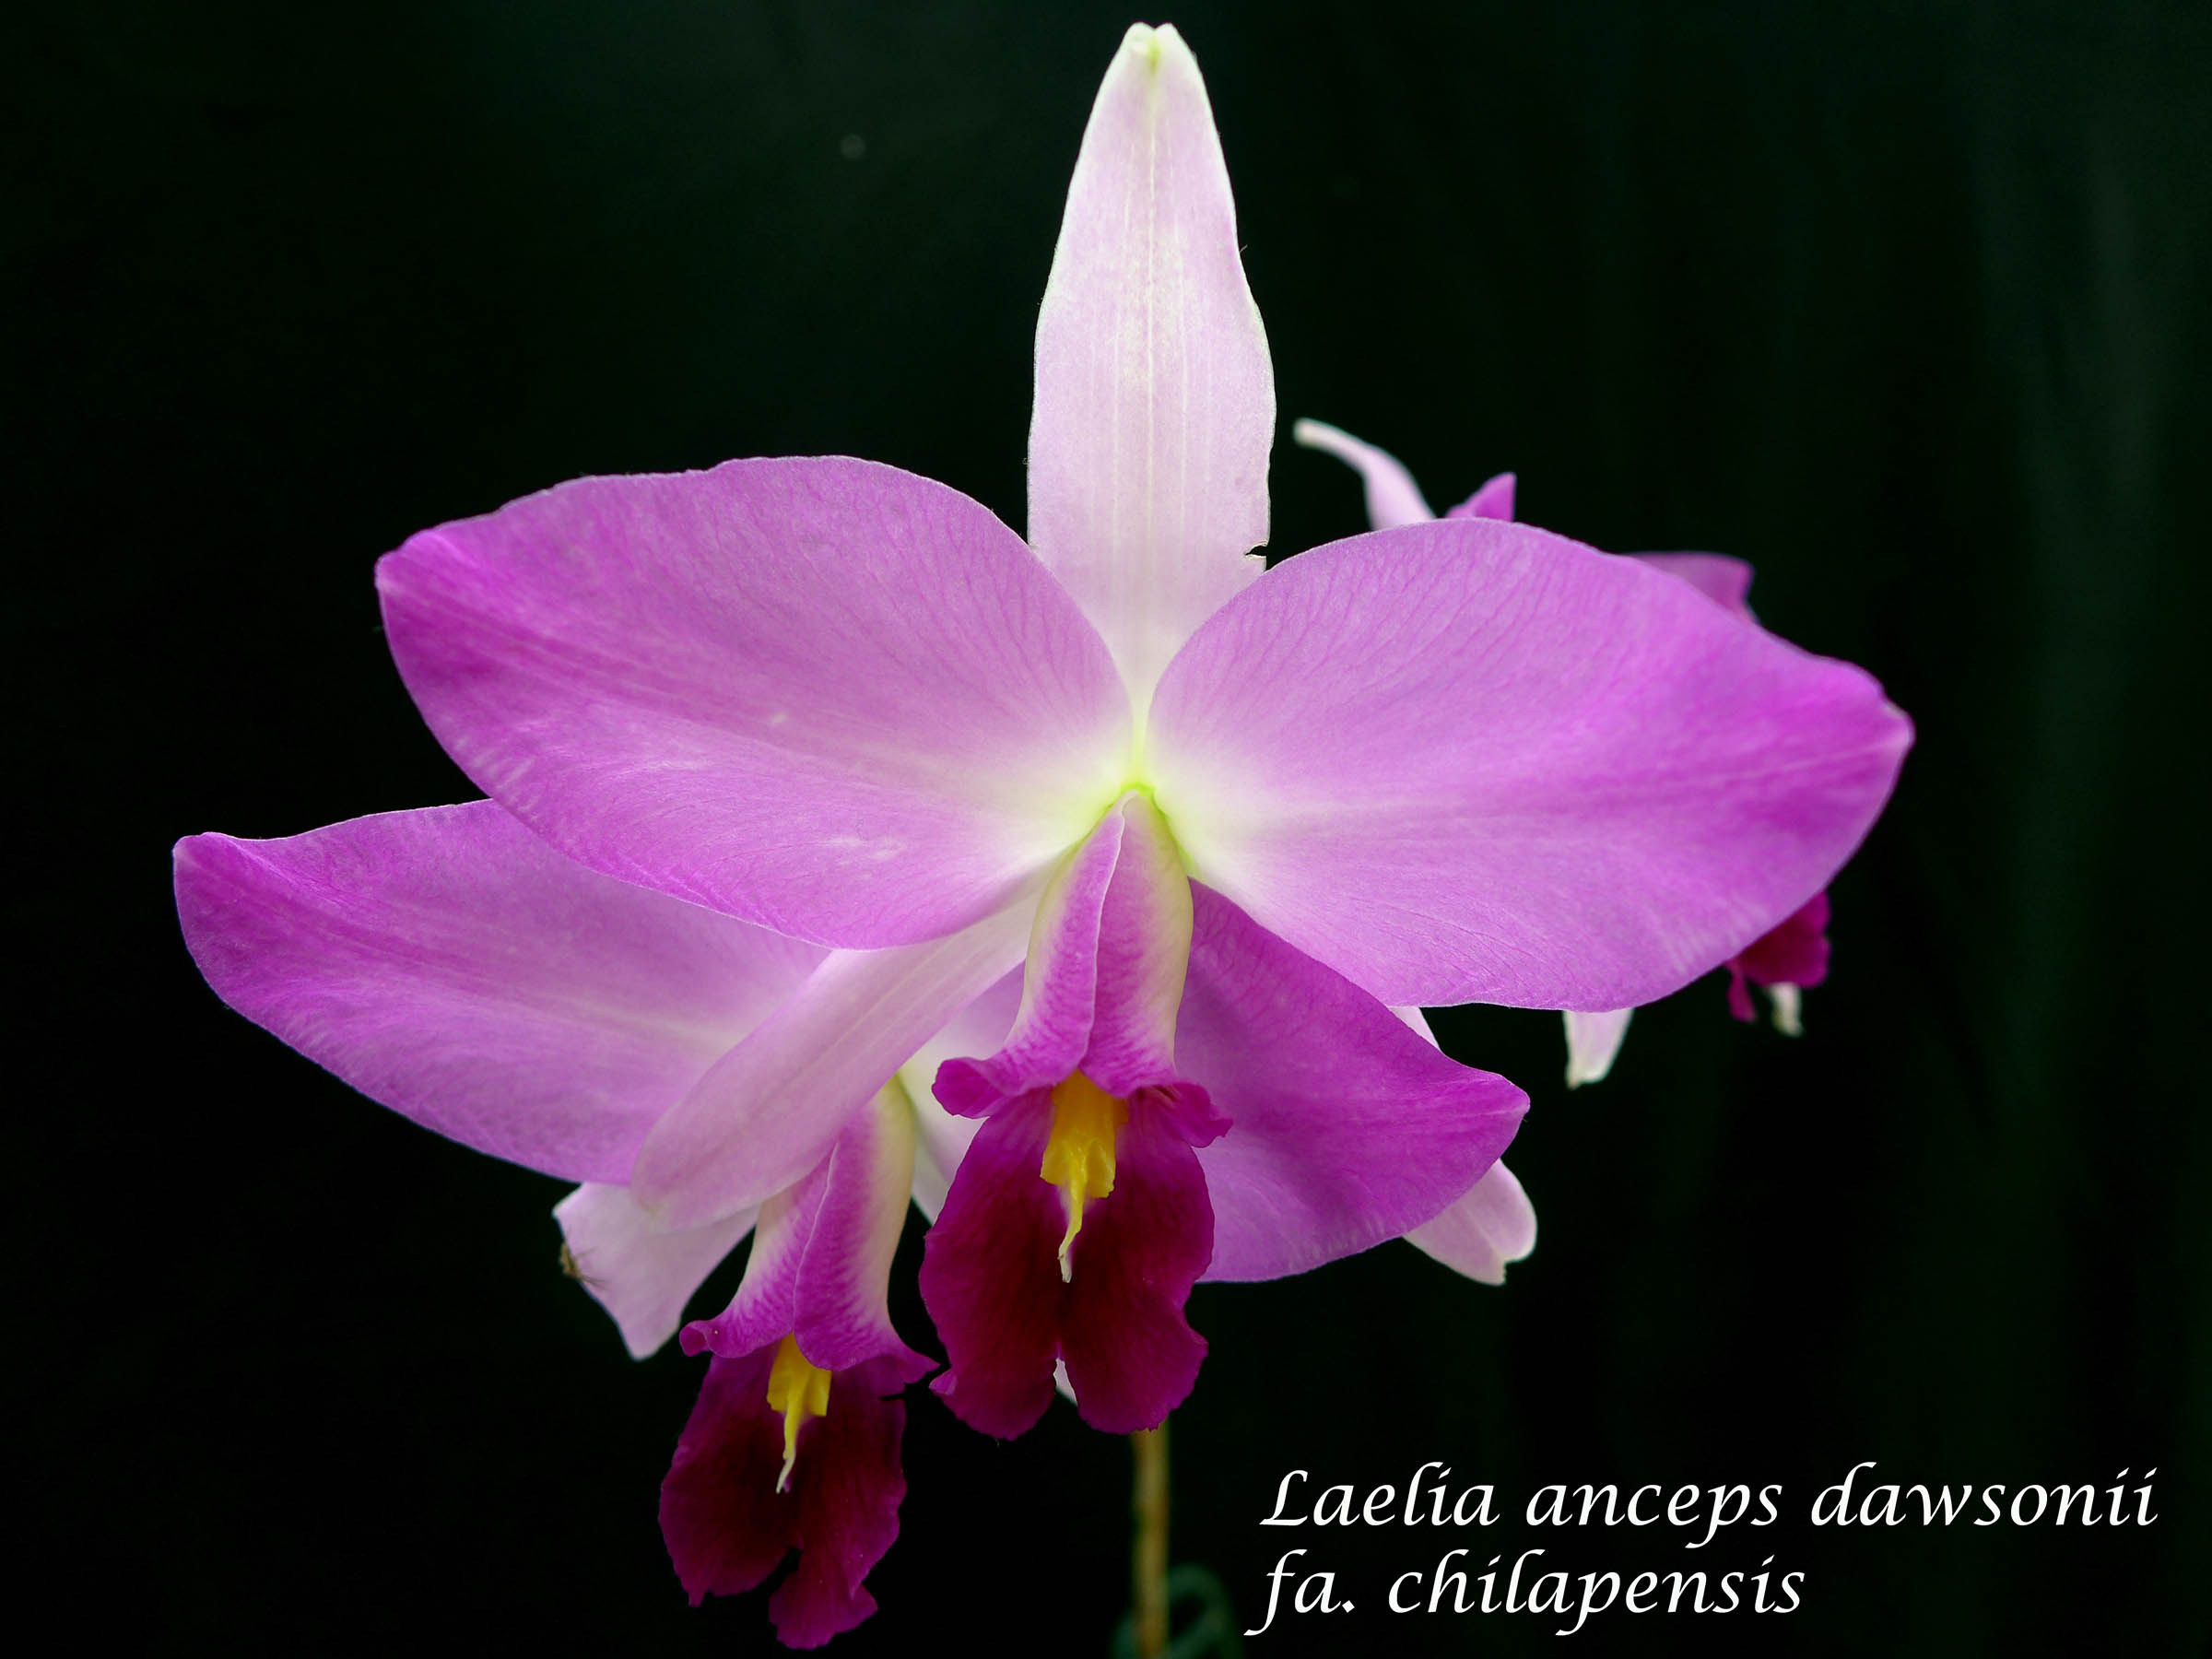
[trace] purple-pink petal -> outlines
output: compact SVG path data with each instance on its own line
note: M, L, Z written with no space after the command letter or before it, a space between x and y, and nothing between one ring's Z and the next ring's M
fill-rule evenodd
M974 501L934 481L857 459L736 460L703 473L581 479L414 536L378 568L394 660L432 729L468 775L559 849L594 868L799 936L853 947L909 944L957 930L1010 901L1096 819L1124 765L1129 703L1103 643L1066 594L1012 532Z
M1176 1038L1178 1064L1234 1126L1198 1152L1214 1215L1211 1279L1262 1279L1295 1273L1375 1245L1430 1220L1477 1182L1509 1143L1526 1107L1525 1096L1505 1079L1452 1062L1400 1018L1340 975L1268 934L1222 897L1194 884L1194 922L1190 972Z
M1444 516L1451 518L1484 518L1511 521L1514 516L1516 475L1510 472L1498 475L1488 480L1465 500L1450 509ZM1385 527L1378 523L1375 527Z
M1258 575L1262 561L1247 555L1268 537L1267 465L1276 410L1265 334L1241 270L1230 184L1199 68L1175 29L1131 27L1100 88L1084 136L1038 322L1033 412L1029 452L1030 541L1100 630L1140 703L1178 646L1216 607Z
M742 1358L713 1359L661 1490L660 1513L664 1535L678 1577L694 1606L709 1594L735 1594L758 1586L796 1547L800 1562L769 1601L780 1640L795 1649L818 1646L865 1620L877 1607L863 1581L895 1540L905 1485L899 1457L904 1416L898 1369L882 1359L834 1375L829 1413L804 1424L790 1486L777 1490L782 1458L782 1418L765 1403L773 1351L772 1346Z
M1893 786L1912 727L1862 669L1811 656L1731 618L1680 581L1527 526L1470 518L1381 532L1314 550L1272 571L1199 630L1163 677L1152 709L1147 749L1157 796L1196 874L1262 924L1391 1003L1492 1002L1550 1008L1618 1008L1654 999L1726 959L1817 893L1863 838Z
M1727 610L1748 620L1750 617L1747 596L1754 572L1747 561L1726 555L1700 552L1655 552L1629 555L1639 562L1677 577Z
M1830 900L1823 891L1774 929L1753 943L1735 959L1752 982L1761 984L1790 983L1804 988L1818 985L1827 977L1830 947L1826 930L1830 921Z
M654 1232L652 1218L623 1186L586 1182L554 1208L568 1253L566 1266L613 1318L632 1358L644 1359L659 1348L678 1327L688 1302L706 1278L753 1226L756 1212L744 1209L702 1228L674 1233Z
M187 838L175 850L175 894L186 942L211 987L233 1007L383 1105L475 1148L572 1181L622 1183L650 1128L813 969L823 951L595 873L559 854L492 802L360 818L280 841L241 841L215 833Z

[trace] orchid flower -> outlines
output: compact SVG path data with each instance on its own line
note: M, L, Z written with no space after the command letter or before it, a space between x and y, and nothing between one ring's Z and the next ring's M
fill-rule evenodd
M514 987L540 1026L573 1017L618 1059L656 1052L645 1096L617 1088L603 1056L507 1067L501 1030L424 1043L347 980L361 893L382 890L373 845L324 868L314 947L256 933L252 902L181 896L195 953L224 996L373 1095L450 1134L626 1194L625 1251L696 1261L825 1168L900 1067L1018 973L1004 1029L944 1057L933 1092L972 1129L924 1252L924 1292L950 1359L937 1387L965 1419L1003 1436L1036 1420L1061 1370L1087 1420L1112 1430L1153 1425L1188 1392L1204 1349L1182 1312L1192 1281L1291 1274L1439 1220L1457 1205L1477 1234L1496 1217L1477 1198L1526 1101L1508 1082L1448 1061L1390 1008L1468 1000L1604 1009L1659 995L1735 954L1816 893L1869 828L1895 778L1910 728L1867 677L1741 628L1670 579L1527 526L1477 520L1416 526L1322 547L1262 575L1274 395L1266 343L1240 265L1228 180L1197 66L1172 29L1128 34L1091 112L1039 323L1028 544L958 491L889 467L842 458L740 461L695 475L584 479L415 536L378 568L394 660L433 731L476 783L552 849L617 882L831 949L743 1032L672 962L638 966L637 995L611 1002L573 980L589 932L477 954L385 939L414 974ZM734 1350L776 1320L735 1310L719 1340ZM397 1005L418 992L360 968Z
M1750 1023L1757 1016L1746 982L1763 987L1771 996L1774 1026L1787 1035L1801 1034L1801 991L1824 982L1829 965L1829 899L1823 890L1724 963L1729 974L1728 1006L1735 1019ZM1392 454L1321 421L1301 419L1293 426L1296 442L1335 455L1359 473L1371 524L1378 530L1432 522L1437 518L1409 471ZM1646 553L1627 556L1678 578L1732 616L1758 626L1747 601L1752 568L1741 559L1711 553ZM1571 1088L1606 1077L1624 1040L1632 1007L1590 1012L1569 1010L1564 1014L1569 1056L1566 1080ZM1446 511L1445 519L1513 520L1516 477L1510 472L1493 477L1464 501Z
M1087 1420L1110 1430L1151 1426L1188 1393L1204 1347L1182 1317L1192 1281L1293 1273L1410 1230L1470 1192L1507 1143L1525 1099L1507 1082L1444 1061L1384 1006L1473 1000L1606 1009L1657 996L1734 955L1806 901L1863 837L1893 782L1910 729L1867 677L1741 628L1674 581L1524 525L1465 520L1352 539L1261 572L1274 399L1266 342L1240 264L1230 186L1198 68L1173 29L1134 28L1091 112L1039 323L1027 544L968 497L898 469L844 458L738 461L697 475L582 479L411 538L377 573L395 663L433 731L470 778L553 846L593 869L839 950L795 998L718 1063L643 1136L628 1184L662 1232L716 1226L798 1181L924 1039L1018 963L1022 999L1003 1047L948 1062L934 1088L950 1112L982 1121L926 1246L923 1289L949 1356L936 1387L968 1422L1006 1436L1036 1420L1061 1364Z
M896 1536L903 1386L934 1367L890 1327L887 1281L911 1192L934 1207L961 1137L932 1136L896 1079L849 1121L822 1159L790 1188L694 1231L658 1234L622 1182L647 1132L717 1060L801 991L830 953L587 869L555 852L491 802L359 818L278 841L196 835L177 847L176 892L188 945L223 1000L385 1105L465 1145L582 1184L557 1206L566 1265L612 1315L630 1353L643 1359L677 1331L687 1302L724 1255L753 1233L745 1277L727 1312L685 1328L684 1349L715 1355L662 1493L664 1536L691 1599L753 1588L795 1547L801 1562L770 1602L780 1633L791 1646L816 1645L874 1610L862 1581Z
M915 1112L895 1081L847 1124L827 1159L796 1186L762 1206L741 1288L724 1313L684 1328L684 1350L715 1355L661 1492L662 1529L681 1580L695 1605L707 1594L733 1594L755 1588L795 1546L801 1562L769 1602L781 1640L794 1648L818 1645L876 1610L861 1581L895 1538L903 1485L899 1453L905 1411L897 1395L935 1366L899 1339L888 1320L886 1288L917 1165Z
M900 953L834 953L596 873L559 854L490 801L355 819L281 841L192 836L177 847L176 892L186 940L209 983L226 1002L376 1100L468 1146L582 1184L557 1206L567 1266L612 1316L632 1355L647 1357L677 1330L687 1303L723 1257L753 1234L744 1280L727 1311L683 1328L683 1347L715 1356L662 1492L663 1532L691 1598L752 1589L795 1547L801 1561L770 1603L787 1643L813 1646L873 1611L862 1581L896 1536L903 1387L932 1367L890 1327L886 1286L909 1194L934 1217L976 1130L929 1100L926 1084L947 1055L1000 1044L1018 1016L1022 976L1011 972L972 1000L845 1121L827 1153L790 1188L697 1229L662 1232L622 1181L653 1127L754 1035L851 994L854 969L896 967ZM1365 1035L1386 1057L1349 1066L1337 1137L1372 1134L1402 1088L1416 1097L1464 1074L1375 1011ZM1301 1150L1284 1138L1320 1111L1292 1076L1283 1100L1252 1107L1253 1158L1295 1168ZM1218 1057L1224 1095L1238 1103L1267 1056L1238 1051L1236 1030L1191 999L1184 1028ZM1288 1214L1242 1218L1248 1228L1301 1223L1295 1189ZM1461 1097L1481 1105L1493 1081L1470 1074Z

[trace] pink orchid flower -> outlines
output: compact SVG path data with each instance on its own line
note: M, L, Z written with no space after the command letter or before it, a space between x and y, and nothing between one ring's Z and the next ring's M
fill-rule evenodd
M1747 1023L1757 1018L1747 981L1769 992L1775 1028L1791 1036L1801 1034L1801 991L1823 982L1829 968L1829 899L1823 890L1723 964L1729 973L1728 1006L1735 1019ZM1335 455L1359 473L1371 523L1377 531L1437 520L1409 470L1391 453L1319 420L1301 419L1293 426L1296 442ZM1678 578L1730 614L1757 627L1747 599L1753 572L1747 562L1725 555L1685 552L1628 555L1646 565ZM1571 1088L1601 1080L1610 1072L1634 1009L1623 1007L1593 1012L1568 1010L1564 1015L1568 1050L1567 1082ZM1496 475L1442 517L1510 521L1514 517L1515 474Z
M623 1182L646 1134L712 1065L830 966L831 952L591 871L559 854L489 801L363 818L277 841L196 835L177 847L176 889L183 930L199 967L225 1001L384 1105L477 1149L583 1183L557 1206L569 1268L612 1315L631 1354L643 1359L675 1334L691 1296L727 1253L753 1233L744 1282L727 1312L684 1330L685 1350L715 1355L663 1490L663 1532L691 1599L753 1588L795 1547L802 1559L770 1603L781 1635L793 1646L814 1646L874 1611L862 1581L896 1536L903 1388L934 1366L898 1337L887 1312L888 1273L911 1194L934 1210L962 1137L933 1132L895 1078L846 1124L821 1160L789 1188L691 1232L657 1233Z
M1193 1280L1291 1273L1407 1231L1469 1191L1506 1145L1524 1098L1500 1078L1432 1069L1380 1006L1474 1000L1601 1009L1649 1000L1731 957L1807 900L1862 838L1892 785L1910 728L1866 676L1745 629L1676 581L1533 528L1481 519L1418 525L1321 548L1261 575L1274 402L1267 345L1238 258L1230 190L1197 66L1173 30L1134 29L1107 73L1086 133L1039 322L1027 545L973 500L931 480L853 459L745 460L691 476L583 479L414 537L378 570L398 668L434 732L471 779L559 850L591 867L802 938L876 951L817 1005L803 996L720 1064L646 1135L629 1182L665 1230L708 1227L796 1181L919 1041L1026 956L1024 1000L1003 1049L947 1068L935 1090L950 1111L983 1119L927 1246L923 1289L949 1356L936 1386L966 1421L1005 1436L1043 1411L1059 1361L1090 1422L1115 1430L1156 1424L1189 1389L1204 1348L1181 1315Z
M903 1389L935 1366L899 1339L887 1314L886 1286L917 1169L915 1112L896 1081L845 1125L827 1159L795 1187L762 1206L741 1288L724 1313L684 1329L684 1350L714 1356L661 1492L662 1530L690 1599L752 1590L796 1547L800 1563L769 1601L780 1638L791 1647L815 1646L876 1610L862 1580L895 1539L904 1485L900 1460Z
M719 1067L782 1022L876 1017L901 1030L893 952L832 952L594 872L556 852L492 801L359 818L281 841L249 841L209 833L179 843L175 870L180 919L197 964L222 999L374 1099L465 1145L582 1184L557 1206L569 1267L612 1316L631 1353L643 1359L678 1330L687 1303L722 1258L753 1234L745 1277L728 1310L683 1329L685 1351L715 1356L663 1491L663 1532L691 1597L752 1589L795 1547L801 1562L770 1601L781 1636L793 1646L816 1645L874 1610L863 1580L896 1536L903 1387L932 1367L889 1324L887 1280L910 1196L934 1218L976 1130L930 1100L927 1083L950 1055L998 1047L1016 1020L1023 982L1015 971L974 998L843 1121L826 1153L790 1187L693 1230L663 1231L624 1182L652 1129ZM1340 1223L1355 1206L1335 1203L1324 1171L1300 1191L1302 1148L1287 1139L1333 1102L1351 1148L1334 1179L1388 1181L1362 1160L1358 1137L1376 1135L1396 1097L1436 1093L1483 1108L1497 1081L1453 1065L1364 1001L1369 1054L1352 1054L1342 1077L1289 1075L1249 1112L1255 1159L1290 1169L1287 1212L1265 1224L1298 1226L1306 1203ZM1216 1086L1240 1106L1269 1057L1238 1050L1241 1033L1192 998L1185 1017L1216 1058ZM1287 1019L1328 1016L1286 1003Z
M1239 262L1229 185L1197 66L1173 30L1137 28L1111 65L1085 136L1039 326L1028 546L977 503L931 480L850 458L749 460L685 476L583 479L414 537L378 570L394 659L435 734L496 804L364 819L276 843L199 836L179 846L179 906L196 960L223 998L374 1098L470 1145L587 1184L561 1206L572 1254L636 1349L662 1341L706 1271L761 1218L745 1289L686 1339L717 1357L663 1506L672 1547L694 1593L752 1582L794 1541L818 1575L782 1606L792 1640L865 1613L859 1580L890 1535L849 1507L805 1508L855 1456L895 1498L881 1397L914 1361L876 1311L904 1185L885 1173L887 1082L933 1078L935 1100L912 1091L914 1194L942 1206L925 1249L923 1288L950 1358L938 1386L959 1416L1001 1435L1034 1422L1061 1372L1088 1421L1111 1430L1154 1425L1187 1393L1205 1348L1182 1314L1192 1281L1291 1274L1418 1229L1481 1273L1525 1248L1501 1152L1526 1102L1508 1082L1451 1062L1393 1008L1463 1000L1604 1009L1649 999L1729 959L1817 892L1865 834L1892 785L1911 729L1867 677L1741 628L1671 580L1525 525L1470 520L1352 538L1261 574L1274 395L1265 340ZM802 1507L771 1522L742 1500L774 1485Z

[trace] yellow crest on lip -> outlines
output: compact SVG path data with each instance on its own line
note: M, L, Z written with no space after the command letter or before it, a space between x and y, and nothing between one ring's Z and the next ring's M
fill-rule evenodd
M1071 1249L1082 1225L1084 1206L1088 1201L1107 1196L1113 1191L1116 1167L1115 1153L1117 1132L1129 1121L1126 1102L1107 1093L1078 1071L1053 1089L1053 1122L1040 1169L1041 1178L1060 1187L1067 1213L1067 1228L1057 1253L1063 1282L1072 1279Z
M832 1373L809 1362L801 1351L794 1334L782 1338L772 1362L767 1390L767 1405L783 1414L784 1456L776 1488L779 1492L786 1490L795 1460L798 1431L804 1418L826 1417Z

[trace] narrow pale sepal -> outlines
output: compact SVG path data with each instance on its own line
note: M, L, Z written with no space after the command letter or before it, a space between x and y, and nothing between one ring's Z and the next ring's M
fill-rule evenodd
M1488 480L1465 500L1450 509L1444 516L1451 518L1482 518L1511 521L1514 518L1516 475L1509 472L1498 475Z
M1503 1285L1508 1265L1530 1255L1536 1242L1536 1215L1519 1182L1502 1162L1495 1164L1471 1190L1435 1218L1406 1235L1408 1241L1431 1257L1468 1277L1488 1285Z
M1778 982L1767 987L1771 1004L1771 1021L1778 1033L1791 1037L1803 1036L1801 987L1786 982Z
M1331 425L1308 418L1296 421L1291 434L1298 444L1330 454L1352 467L1361 477L1365 505L1371 527L1378 530L1427 522L1436 517L1409 471L1393 455Z
M754 1225L755 1212L744 1209L702 1228L677 1233L654 1232L651 1215L637 1205L625 1186L586 1182L553 1209L564 1238L563 1266L613 1318L632 1358L643 1359L658 1349L678 1328L690 1296Z
M1038 323L1029 465L1029 540L1104 636L1139 708L1178 646L1205 618L1261 571L1251 551L1268 539L1267 464L1275 426L1274 385L1265 335L1241 268L1230 182L1199 67L1174 28L1131 27L1100 87L1082 142Z
M1603 1080L1609 1073L1620 1049L1634 1010L1630 1008L1598 1012L1566 1011L1563 1015L1567 1048L1566 1084L1571 1088Z

